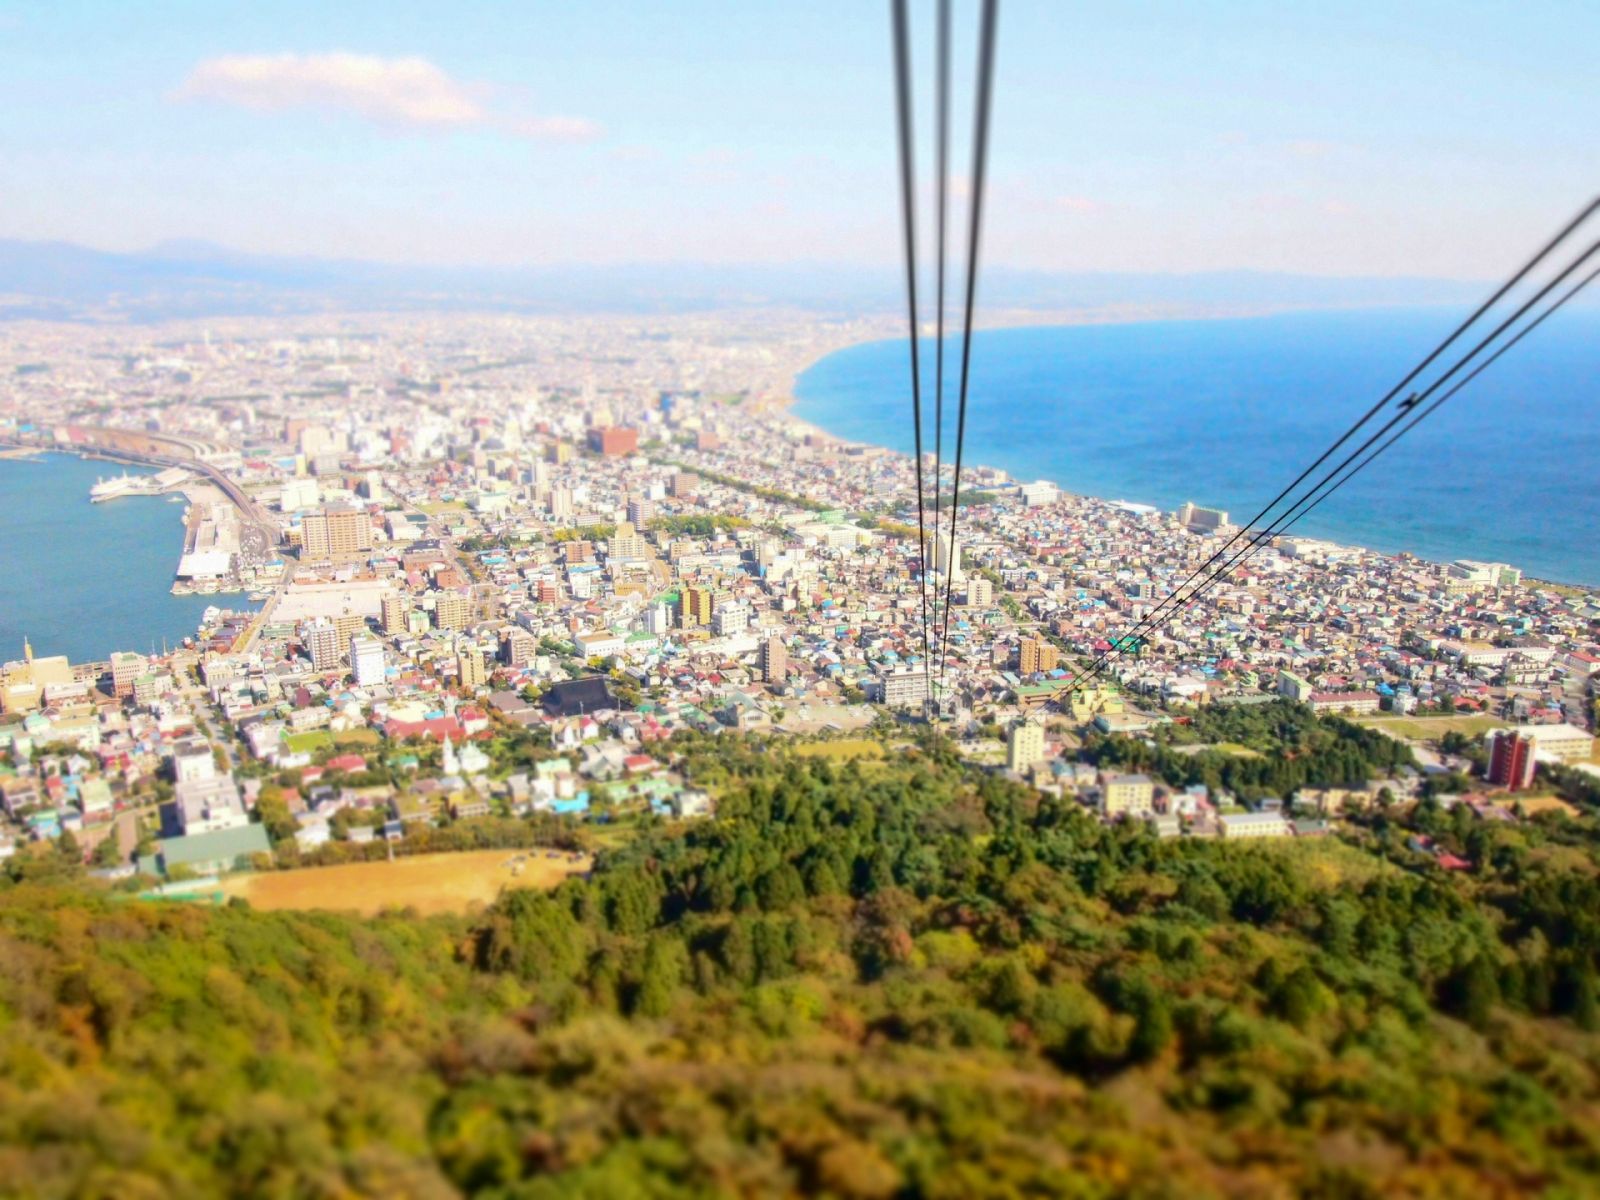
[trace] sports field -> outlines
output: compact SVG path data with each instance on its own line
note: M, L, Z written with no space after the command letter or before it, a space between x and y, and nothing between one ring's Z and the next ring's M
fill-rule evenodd
M792 751L796 756L826 758L841 761L853 759L882 759L886 751L881 743L870 739L839 739L812 743L795 744Z
M258 873L225 880L223 890L230 896L244 897L256 908L268 911L314 909L343 910L371 916L386 908L409 907L422 914L458 913L493 902L504 888L551 888L570 875L590 869L590 858L562 853L552 859L545 850L491 850L423 855L381 861ZM521 858L521 870L514 863Z
M1478 714L1457 716L1363 717L1356 719L1358 723L1404 740L1437 740L1452 731L1471 736L1512 724L1504 719Z

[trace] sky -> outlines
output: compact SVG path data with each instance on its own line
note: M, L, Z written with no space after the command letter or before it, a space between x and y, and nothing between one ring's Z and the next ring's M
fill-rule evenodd
M118 251L195 238L250 252L435 264L717 263L890 265L900 254L888 6L875 0L591 0L437 3L0 0L0 237L63 240ZM1593 47L1600 44L1600 3L1346 2L1340 4L1006 1L1002 4L984 248L986 265L1055 271L1265 270L1315 274L1485 278L1503 274L1600 188ZM977 0L956 0L956 93L970 98ZM916 71L932 75L933 0L912 0ZM955 190L965 196L971 112L957 104ZM918 105L923 175L931 163L931 91Z

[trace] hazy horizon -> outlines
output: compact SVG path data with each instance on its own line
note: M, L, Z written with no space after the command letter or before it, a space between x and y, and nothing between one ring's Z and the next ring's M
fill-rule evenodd
M892 267L898 252L887 14L878 6L835 1L798 10L706 0L662 10L610 3L525 14L488 5L288 6L238 12L185 1L132 10L89 1L46 9L0 8L0 96L12 117L1 132L0 237L139 253L175 240L210 243L242 254L436 268L656 265ZM1600 154L1569 78L1586 69L1600 16L1553 6L1509 24L1493 13L1431 3L1399 13L1373 2L1326 14L1241 3L1202 13L1162 4L1138 12L1082 11L1014 0L1002 12L985 267L1076 273L1278 272L1319 277L1485 279L1500 276L1591 194ZM969 94L972 12L957 4L956 94ZM931 4L914 9L918 78L930 74ZM968 112L955 112L953 159L958 194L966 168ZM917 110L927 173L930 98Z

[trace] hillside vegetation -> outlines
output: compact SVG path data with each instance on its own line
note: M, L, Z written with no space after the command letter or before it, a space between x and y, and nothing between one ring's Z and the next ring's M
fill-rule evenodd
M720 796L716 821L652 828L551 892L515 891L478 918L312 914L148 903L116 896L38 864L0 895L0 1194L38 1197L305 1196L697 1197L803 1194L841 1197L1586 1196L1600 1187L1600 1015L1595 971L1600 912L1592 817L1494 825L1426 802L1406 818L1384 813L1342 843L1247 846L1157 840L1140 828L1106 828L1071 805L963 767L941 743L867 763L797 756L752 743L679 738L688 772ZM1448 874L1406 846L1417 831L1471 859L1474 870Z

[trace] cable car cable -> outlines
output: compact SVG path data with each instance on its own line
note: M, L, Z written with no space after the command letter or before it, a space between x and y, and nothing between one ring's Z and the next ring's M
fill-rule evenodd
M942 455L946 291L950 52L950 0L938 0L936 106L937 230L935 396L935 455L933 489L933 525L935 532L935 555L941 519ZM945 671L944 623L939 610L936 584L934 614L935 626L939 631L939 677L942 682ZM946 564L938 564L942 573Z
M924 672L926 678L929 668L929 629L922 440L921 394L918 333L917 274L913 146L907 0L891 0L894 50L902 216L910 340L910 359L913 411L918 530L919 574Z
M1173 594L1177 594L1205 572L1315 471L1363 426L1379 412L1513 288L1519 283L1600 208L1600 196L1597 196L1485 301L1426 357L1351 426L1223 545L1189 575ZM1157 609L1140 624L1150 622L1160 610L1159 604ZM1089 670L1097 676L1098 660Z
M1533 307L1600 250L1600 241L1597 241L1507 318L1421 393L1412 393L1394 416L1263 530L1253 535L1247 545L1187 596L1182 596L1182 590L1249 530L1243 529L1152 611L1097 659L1085 674L1090 678L1098 677L1110 660L1123 652L1126 642L1155 622L1169 605L1185 606L1201 595L1265 541L1282 532L1297 510L1308 503L1324 487L1387 432L1413 412L1417 405L1435 392ZM1585 287L1592 275L1568 292L1543 314L1510 340L1457 385L1424 410L1425 414L1434 411L1497 358ZM1421 420L1419 415L1401 433L1413 427ZM1068 692L1076 691L1082 679L1081 675ZM1398 434L1383 446L1384 450L1398 438Z
M960 487L971 361L972 333L987 159L988 133L992 97L995 38L998 15L998 0L984 0L980 30L971 189L967 250L963 336L958 394L958 415L951 510L950 555L953 570L959 563L957 538ZM945 582L944 629L948 630L948 616L953 580L947 577Z

